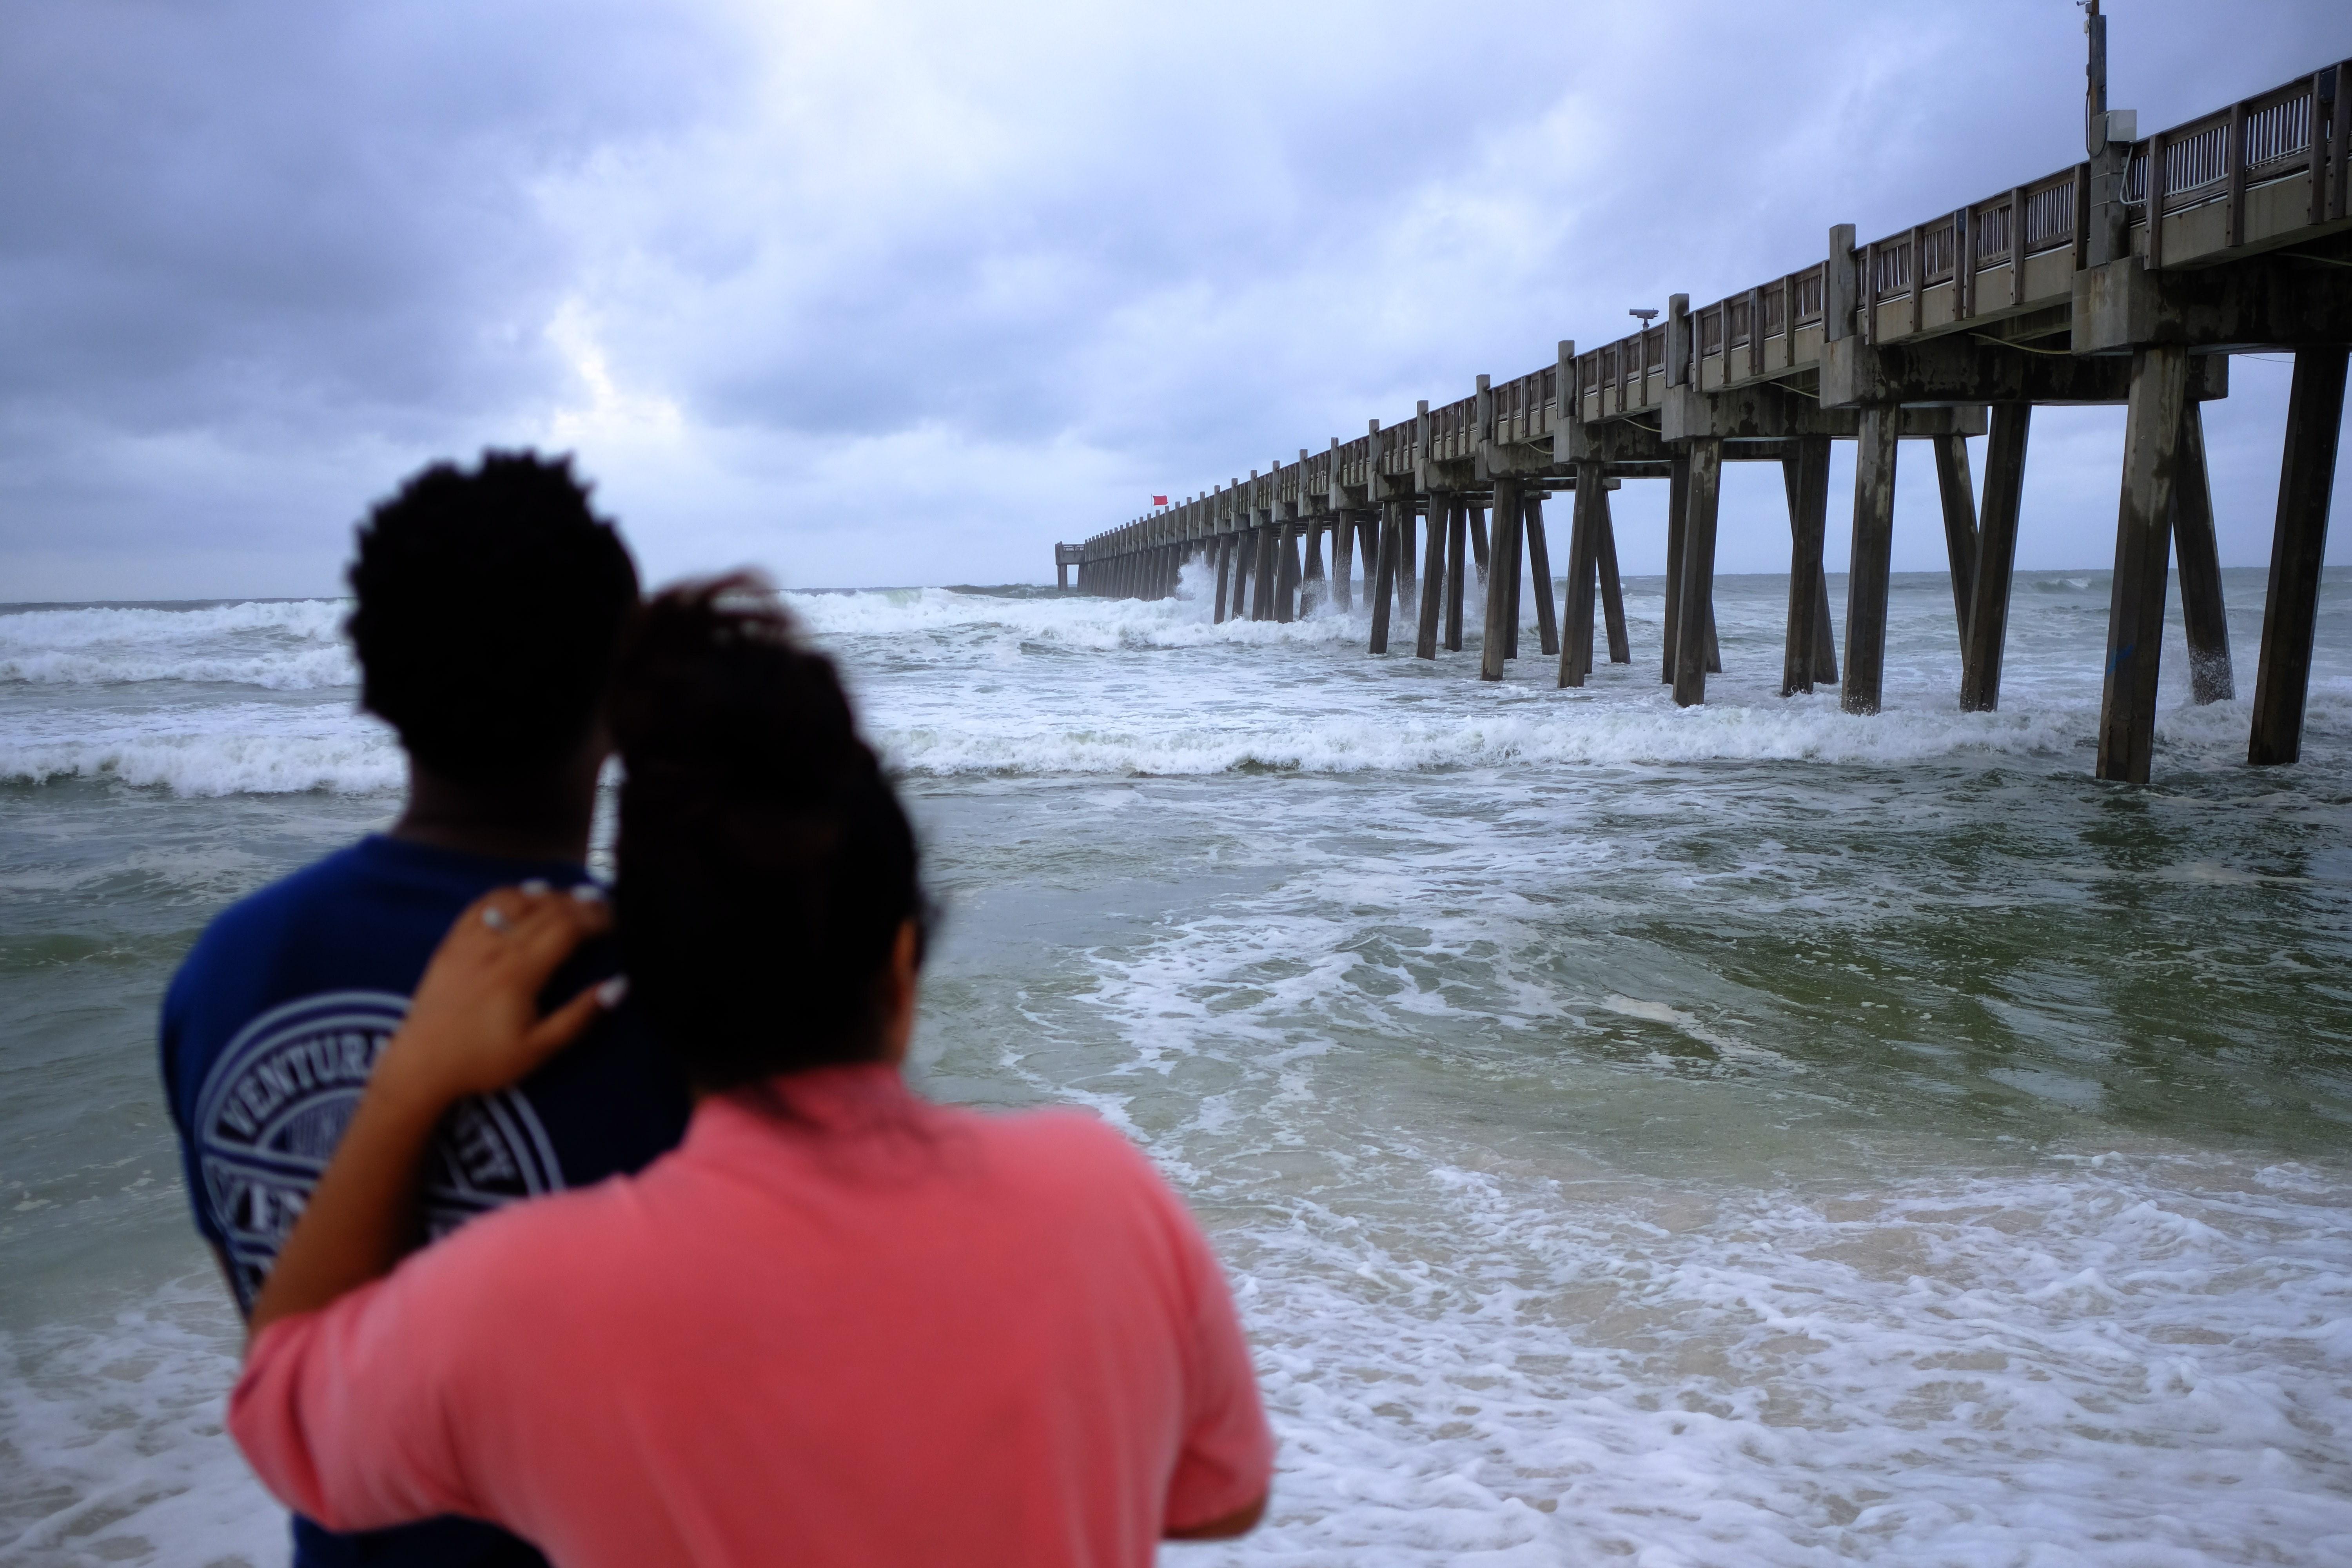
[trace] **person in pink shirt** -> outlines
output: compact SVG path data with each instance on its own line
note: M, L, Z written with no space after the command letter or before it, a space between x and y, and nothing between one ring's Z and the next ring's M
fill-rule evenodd
M1274 1447L1222 1269L1181 1202L1122 1136L1077 1111L988 1117L926 1103L899 1077L913 1023L925 918L913 835L825 659L805 648L757 579L735 578L653 601L623 654L611 706L626 773L613 903L526 887L490 893L452 928L256 1306L228 1428L271 1491L335 1531L455 1513L490 1521L533 1542L563 1568L661 1563L1147 1564L1160 1539L1230 1538L1253 1529L1266 1506ZM613 982L542 1010L541 988L572 945L614 924L629 984L700 1095L684 1145L635 1175L509 1206L409 1256L420 1158L448 1106L513 1081L558 1049L617 994Z

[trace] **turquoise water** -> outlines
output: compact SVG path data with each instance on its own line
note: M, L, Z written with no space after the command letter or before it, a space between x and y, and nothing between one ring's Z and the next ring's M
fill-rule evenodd
M1234 1272L1284 1448L1272 1520L1248 1542L1170 1553L1205 1563L2336 1563L2352 1558L2352 578L2329 575L2304 763L2243 768L2246 702L2189 708L2176 626L2151 788L2089 779L2107 594L2104 573L2021 574L2001 713L1958 715L1950 592L1938 577L1896 579L1885 714L1778 695L1780 580L1727 578L1719 605L1726 668L1704 710L1675 710L1656 681L1658 584L1628 584L1637 659L1569 694L1533 657L1497 687L1473 679L1476 657L1365 658L1360 621L1211 626L1199 599L1146 605L929 590L793 598L850 673L922 826L948 921L927 989L917 1070L930 1093L984 1105L1088 1104L1139 1139L1197 1205ZM0 1561L275 1562L281 1526L217 1431L235 1328L186 1218L152 1064L152 1009L174 962L215 909L390 816L398 757L352 701L331 603L0 611ZM2263 575L2228 574L2241 693L2251 691Z

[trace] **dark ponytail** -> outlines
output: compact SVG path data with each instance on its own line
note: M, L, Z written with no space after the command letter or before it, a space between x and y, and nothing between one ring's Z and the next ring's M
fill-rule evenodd
M670 589L646 604L622 645L610 697L612 726L624 764L615 900L620 943L633 994L699 1088L721 1091L801 1068L873 1058L879 1047L880 980L903 922L924 918L917 848L908 821L875 755L857 735L853 713L831 661L805 647L766 580L749 573Z

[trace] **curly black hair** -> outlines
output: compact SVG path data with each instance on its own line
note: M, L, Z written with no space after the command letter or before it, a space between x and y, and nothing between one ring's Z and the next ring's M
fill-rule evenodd
M362 672L361 705L394 724L411 756L445 776L477 784L542 772L572 757L597 717L614 653L640 591L634 563L612 523L594 515L567 457L549 460L528 451L486 451L472 472L442 461L411 477L361 525L348 580L358 603L346 625Z
M873 1058L879 1046L881 981L901 926L914 919L919 938L929 921L914 832L875 754L857 734L853 711L830 660L805 647L763 578L748 574L664 591L637 616L614 668L609 713L624 765L614 908L630 992L692 1080L706 1090L731 1089L803 1068Z

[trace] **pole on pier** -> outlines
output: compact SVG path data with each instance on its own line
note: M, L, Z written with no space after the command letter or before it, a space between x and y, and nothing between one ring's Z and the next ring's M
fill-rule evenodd
M2249 763L2255 765L2291 763L2298 760L2330 504L2345 401L2347 359L2345 346L2298 349L2295 356L2250 739Z
M1517 543L1519 529L1516 526L1520 511L1520 484L1516 478L1501 477L1495 479L1492 507L1495 527L1490 552L1480 676L1487 681L1503 679L1505 662L1512 654L1510 629L1517 614L1511 586L1517 575Z
M1791 559L1781 696L1814 691L1817 682L1834 679L1833 635L1830 629L1823 554L1831 453L1829 437L1804 437L1781 459L1791 533ZM1816 655L1826 641L1832 649L1831 668L1824 672Z
M1690 460L1687 442L1674 442L1670 459L1664 619L1663 683L1675 685L1678 654L1683 561L1686 543L1690 480Z
M1688 441L1686 504L1677 605L1674 699L1679 707L1704 703L1713 621L1712 594L1722 458L1722 439L1703 436Z
M2168 579L2169 532L2187 380L2187 351L2179 345L2140 346L2133 353L2096 773L2102 780L2145 784L2149 774Z
M1969 618L1973 599L1973 572L1978 551L1978 514L1965 435L1946 435L1932 438L1943 516L1958 632L1964 654L1968 637Z
M1965 624L1960 706L1964 711L1993 711L1998 705L2032 409L2030 403L1992 405L1986 458L1985 489L1978 533L1978 551L1971 574L1972 595Z
M1444 521L1448 506L1447 498L1433 492L1428 500L1429 512L1422 594L1419 607L1415 658L1435 659L1440 630L1439 625L1444 593L1444 565L1445 529Z
M2179 453L2180 464L2173 499L2173 548L2179 574L2184 622L2190 663L2192 700L2201 705L2234 697L2234 681L2202 427L2201 405L2192 401L2185 405Z
M1215 567L1215 583L1213 599L1213 624L1222 624L1227 617L1227 598L1233 565L1232 542L1229 536L1213 536L1211 542L1211 552Z
M1858 419L1856 468L1844 678L1840 700L1848 713L1874 714L1881 708L1894 504L1901 412L1895 405L1875 405L1864 407Z
M1371 620L1368 651L1374 655L1385 655L1388 647L1391 606L1395 593L1396 563L1400 544L1396 517L1400 503L1392 500L1382 503L1372 592Z
M1600 586L1612 664L1631 664L1631 654L1609 494L1605 482L1600 497L1600 519L1598 563Z
M1490 550L1486 521L1486 509L1465 500L1466 528L1475 561L1476 576L1483 591L1491 578Z
M1541 498L1530 493L1523 500L1530 584L1536 593L1540 652L1548 658L1558 654L1560 647Z
M1600 539L1606 490L1601 463L1583 460L1576 465L1563 635L1557 683L1559 688L1580 688L1591 668L1594 630L1594 592L1599 573Z
M1465 499L1457 493L1449 499L1446 527L1446 553L1444 647L1447 651L1461 651L1464 647L1464 624L1468 507Z

